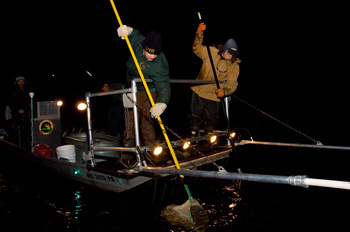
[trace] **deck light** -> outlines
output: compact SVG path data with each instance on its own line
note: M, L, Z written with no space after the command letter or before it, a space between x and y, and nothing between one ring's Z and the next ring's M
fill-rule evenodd
M83 102L82 102L78 104L77 109L81 111L88 109L87 108L87 104Z
M182 146L182 150L186 150L190 147L191 143L190 141L185 141L187 140L183 141Z
M163 147L158 145L154 147L153 147L152 151L153 155L157 156L161 154L163 151Z
M210 134L212 135L209 135L208 139L211 144L214 144L217 140L217 136L214 134Z
M58 100L56 103L57 106L60 107L63 105L63 101L62 100Z
M233 130L229 135L230 139L233 139L236 135L236 134Z

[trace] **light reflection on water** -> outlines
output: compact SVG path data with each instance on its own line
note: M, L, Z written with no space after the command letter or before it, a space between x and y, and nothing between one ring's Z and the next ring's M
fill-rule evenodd
M75 202L75 206L74 219L77 220L79 219L79 216L81 212L83 209L84 205L81 198L82 198L81 193L82 195L82 190L78 190L74 193L75 199L74 197Z
M236 206L240 203L241 199L239 192L239 182L229 182L225 181L220 187L212 187L204 194L197 194L202 207L206 210L210 221L206 226L208 228L217 229L230 227L238 216L235 210ZM74 192L74 204L71 208L71 211L66 211L62 208L56 209L56 213L60 214L65 217L66 230L70 230L72 226L78 227L83 223L88 224L92 216L86 214L86 204L90 204L93 199L86 199L90 197L97 197L94 195L90 196L86 196L88 189L84 189L84 186L82 186ZM105 202L100 202L97 204L104 203L97 209L95 208L93 214L98 215L98 217L107 219L117 217L124 213L131 215L135 211L127 212L114 208L119 204L117 199L119 195L111 195L107 194L107 198L105 200L115 206L102 205L107 203ZM153 231L184 231L183 228L177 228L170 225L158 215L154 215L156 223L164 224L164 229ZM142 212L135 213L134 216L143 215ZM130 201L130 208L135 207ZM154 211L158 214L159 210ZM89 207L97 207L89 205ZM112 196L116 199L111 198ZM57 206L51 205L55 207Z
M150 231L154 232L183 231L183 229L170 226L160 215L160 211L168 202L162 202L155 204L138 198L147 192L138 190L135 195L109 193L67 181L63 178L45 174L39 170L35 175L35 170L27 164L28 170L19 169L17 162L14 168L4 168L9 166L10 162L3 162L0 166L0 219L1 225L0 230L6 227L19 231L24 231L31 227L39 231L134 231ZM209 220L207 231L287 231L312 231L326 231L343 231L347 227L348 209L350 205L348 198L348 192L344 190L313 188L306 189L289 186L247 182L242 182L242 189L237 181L201 180L189 186L193 196L208 211ZM341 176L335 176L335 179L340 179L347 175L345 168ZM173 197L169 203L182 204L186 201L177 202ZM128 223L131 217L135 223Z
M154 232L179 231L185 231L181 228L173 227L164 219L160 215L160 210L169 202L162 202L154 204L138 198L146 192L138 191L135 195L110 193L49 177L43 180L29 181L21 175L17 180L10 180L5 176L0 167L0 215L1 225L0 230L6 227L20 232L33 227L37 231L61 231L65 232L78 231L150 231ZM205 180L189 186L193 196L208 213L209 221L206 231L284 231L286 227L291 231L309 231L311 227L316 231L322 231L326 228L330 231L345 231L340 228L346 228L346 218L349 214L344 214L349 207L348 192L339 190L314 188L306 189L265 184L244 182L241 191L238 182ZM175 201L176 196L170 199L170 203L180 203ZM131 217L134 223L129 223ZM297 225L294 221L300 221Z
M3 210L5 204L8 199L4 198L4 194L15 198L20 197L24 204L11 206L8 215L20 219L23 215L16 212L24 210L32 217L41 217L40 221L32 221L32 228L38 227L47 228L60 228L61 231L92 231L87 228L91 225L101 228L101 232L111 226L124 229L130 227L130 231L138 231L143 224L145 228L149 228L151 224L158 224L154 231L183 231L183 228L175 228L168 224L160 215L161 203L159 203L152 208L152 204L148 202L136 200L137 196L133 197L120 197L120 195L101 191L80 185L69 185L63 184L51 189L43 186L39 181L36 185L30 186L18 187L14 184L9 184L8 181L0 176L0 210ZM231 225L237 216L234 209L241 199L235 182L227 182L219 186L212 186L205 192L199 190L203 187L196 188L192 186L195 192L194 196L200 203L207 212L210 220L206 227L215 227L219 228L224 226ZM133 225L126 224L126 218L136 217L140 225L132 229Z
M230 182L226 182L221 186L215 189L213 194L207 194L212 196L205 200L209 203L203 203L203 205L207 210L210 221L208 227L226 227L232 225L234 221L237 217L237 213L235 211L235 207L240 203L241 199L239 192L240 182L238 181L234 181Z

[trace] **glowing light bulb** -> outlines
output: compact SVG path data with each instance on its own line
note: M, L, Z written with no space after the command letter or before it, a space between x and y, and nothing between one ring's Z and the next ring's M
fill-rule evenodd
M153 154L157 156L161 154L163 150L164 149L160 146L157 146L155 149L154 147Z
M60 100L56 102L56 104L59 108L60 107L63 105L63 101Z
M189 148L191 144L189 141L185 141L182 146L182 149L185 150Z
M217 138L217 136L215 135L211 135L209 138L210 143L215 143L215 142Z
M79 103L77 107L78 109L78 110L82 111L87 109L87 104L82 102L83 103Z

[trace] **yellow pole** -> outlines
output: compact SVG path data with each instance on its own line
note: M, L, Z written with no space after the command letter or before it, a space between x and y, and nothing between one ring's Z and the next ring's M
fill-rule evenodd
M130 42L127 35L126 37L125 35L125 39L137 69L140 76L145 89L152 106L155 104L150 92L147 84L144 77L136 57ZM162 131L172 157L174 162L177 169L180 169L180 166L174 151L172 147L171 143L167 134L164 126L160 117L160 115L157 119L159 123L160 127ZM110 0L113 9L118 21L120 26L122 26L123 25L118 12L114 3L113 0ZM183 174L179 176L183 178Z

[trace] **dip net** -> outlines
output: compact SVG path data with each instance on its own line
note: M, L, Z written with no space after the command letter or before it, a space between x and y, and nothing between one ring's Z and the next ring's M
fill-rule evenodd
M198 201L194 199L189 191L188 187L185 183L184 186L189 197L189 198L184 204L180 205L174 205L174 204L166 206L161 212L161 216L163 217L172 225L180 226L186 229L194 229L197 231L204 231L206 227L205 225L209 222L209 217L208 219L207 211L200 205Z

